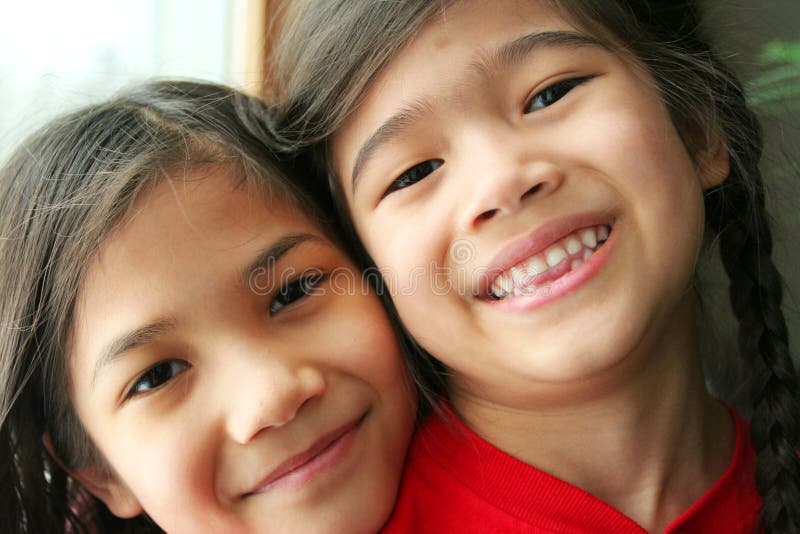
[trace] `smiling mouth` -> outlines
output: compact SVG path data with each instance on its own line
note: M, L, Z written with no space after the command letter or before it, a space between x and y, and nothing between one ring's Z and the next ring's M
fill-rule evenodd
M578 230L566 236L539 253L529 257L497 275L489 284L488 293L482 297L487 300L508 300L513 298L532 294L570 272L578 268L603 246L611 234L612 227L606 223Z
M301 485L340 460L347 452L356 431L369 413L369 410L355 420L340 427L316 440L308 449L286 460L277 467L252 490L244 494L243 498L266 492L278 485Z

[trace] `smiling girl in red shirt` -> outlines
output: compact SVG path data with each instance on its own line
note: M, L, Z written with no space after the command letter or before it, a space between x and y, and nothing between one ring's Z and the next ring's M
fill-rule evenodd
M758 162L761 150L760 129L738 82L705 41L692 2L398 1L295 1L277 52L280 108L275 124L288 150L310 150L367 257L385 276L400 317L417 342L442 364L447 396L441 410L450 423L431 418L417 435L398 508L387 530L422 532L570 532L687 531L749 532L762 527L771 533L800 531L800 477L797 375L788 350L786 326L780 309L781 281L770 257L771 241ZM750 368L753 426L708 393L697 341L695 272L700 254L712 249L716 242L731 282L731 301L740 325L741 356Z

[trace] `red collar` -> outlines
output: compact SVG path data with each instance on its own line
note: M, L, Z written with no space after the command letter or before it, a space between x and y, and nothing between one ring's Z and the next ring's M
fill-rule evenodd
M412 454L429 456L461 483L490 504L517 518L544 529L560 532L646 532L641 526L614 508L581 489L525 463L501 451L470 430L445 402L441 404L445 417L430 415L416 437ZM761 501L755 486L754 475L756 457L749 440L749 423L728 406L735 426L734 452L726 470L704 495L670 524L664 533L691 532L754 532ZM591 448L587 446L587 454L592 454Z

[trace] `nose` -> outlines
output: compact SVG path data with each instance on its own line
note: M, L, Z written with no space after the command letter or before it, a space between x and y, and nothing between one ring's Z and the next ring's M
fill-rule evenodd
M320 396L326 391L327 385L323 372L312 364L294 364L290 361L285 361L267 354L254 354L242 359L236 366L235 381L229 387L230 396L227 403L227 430L232 439L237 443L246 444L262 431L271 428L279 427L292 421L309 401Z
M514 126L503 126L470 133L462 173L466 200L458 217L461 229L468 233L476 230L490 220L515 212L525 203L548 196L559 187L564 178L562 169L539 143L531 133L515 132Z

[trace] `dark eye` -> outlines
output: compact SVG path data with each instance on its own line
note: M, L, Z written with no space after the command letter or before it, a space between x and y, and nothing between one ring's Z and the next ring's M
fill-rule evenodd
M298 301L313 293L315 288L323 281L324 275L320 272L316 272L308 275L301 276L283 285L271 301L269 306L269 310L271 315L275 314L286 306Z
M592 77L585 77L569 79L558 82L546 88L533 96L526 106L525 112L528 113L542 109L551 105L558 101L574 88L590 80Z
M440 159L431 159L413 166L401 174L398 178L393 181L383 195L385 197L397 190L403 189L417 183L440 167L445 162Z
M190 367L188 362L181 360L165 360L155 365L144 372L135 382L126 395L128 398L160 388L176 376Z

